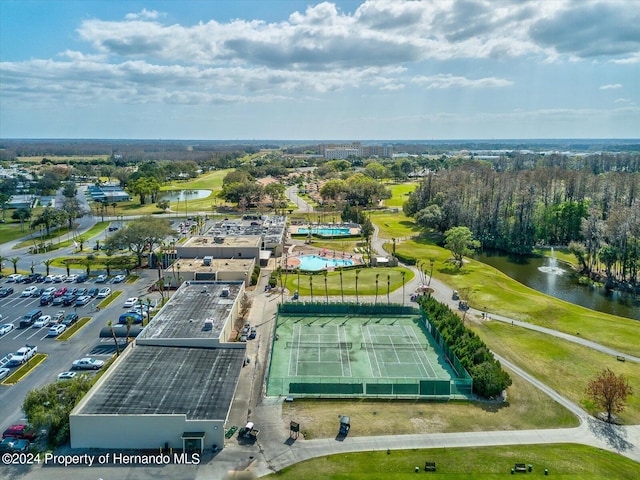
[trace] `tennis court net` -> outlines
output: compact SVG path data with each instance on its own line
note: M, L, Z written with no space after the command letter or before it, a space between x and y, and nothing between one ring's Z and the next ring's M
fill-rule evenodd
M413 351L426 350L429 345L417 344L389 343L375 343L365 342L361 344L361 349L366 350L385 350L408 351Z
M286 349L311 349L324 348L347 349L352 349L352 342L286 342Z

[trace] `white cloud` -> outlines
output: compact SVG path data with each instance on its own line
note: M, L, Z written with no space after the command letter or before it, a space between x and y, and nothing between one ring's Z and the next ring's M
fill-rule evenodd
M504 87L513 85L512 81L505 79L490 77L475 79L471 79L464 77L445 74L431 76L416 76L410 81L420 85L426 85L428 89L440 89L460 87L465 88L489 88Z
M622 85L618 83L614 84L609 84L600 86L599 88L602 90L617 89L622 88Z
M124 16L126 20L149 19L157 19L160 15L158 11L152 10L143 9L143 10L137 13L130 13Z

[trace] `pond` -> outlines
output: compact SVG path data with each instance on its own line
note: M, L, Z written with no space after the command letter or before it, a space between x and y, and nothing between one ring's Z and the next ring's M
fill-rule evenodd
M171 202L188 200L186 201L195 200L206 198L211 194L211 190L206 190L168 190L160 192L158 196L158 200L167 200Z
M578 283L578 275L573 272L569 265L562 264L553 258L509 256L502 254L486 252L473 256L476 260L491 265L512 278L529 287L551 296L594 310L634 319L640 320L640 301L636 295L615 291L608 291L602 287L595 287L585 286Z

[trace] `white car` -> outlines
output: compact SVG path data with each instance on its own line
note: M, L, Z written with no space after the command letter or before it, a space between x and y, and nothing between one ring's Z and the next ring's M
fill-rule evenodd
M81 369L91 369L95 370L99 369L103 367L105 362L103 361L88 357L87 357L74 361L72 364L72 369L78 370Z
M0 336L4 335L8 333L14 329L14 325L12 324L4 324L0 325Z
M130 308L136 305L138 301L138 297L129 297L125 302L123 306L125 308Z
M109 296L111 292L111 289L107 287L103 287L99 292L97 296L97 298L105 298Z
M107 280L107 275L103 274L101 274L96 278L95 283L105 283Z
M57 290L57 288L55 287L48 287L48 288L44 290L43 295L53 295Z
M48 334L49 337L53 337L57 336L65 331L66 327L66 325L62 324L56 324L49 329Z
M9 283L10 282L15 282L20 278L23 276L20 274L12 274L8 276L6 281Z
M53 283L55 275L47 275L44 280L44 283Z
M67 371L60 373L57 377L58 380L61 381L73 379L77 374L77 372L73 371Z
M31 297L35 291L36 292L38 289L39 288L35 286L32 286L28 287L22 292L21 297Z
M50 324L52 319L50 315L43 315L37 320L36 320L32 326L34 328L41 328L49 325Z
M113 283L120 283L124 281L125 281L126 277L125 275L119 274L120 275L116 275L113 280Z
M10 374L11 370L8 368L0 368L0 380L4 379L6 377Z
M129 310L129 312L138 314L139 315L145 318L148 316L148 312L147 311L146 306L141 307L140 305L137 306Z
M75 282L77 280L78 276L77 274L70 274L66 279L67 282Z

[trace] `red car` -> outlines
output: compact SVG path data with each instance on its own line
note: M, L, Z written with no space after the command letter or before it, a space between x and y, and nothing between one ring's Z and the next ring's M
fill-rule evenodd
M16 424L11 426L3 432L2 437L3 439L7 437L12 437L20 439L25 439L33 442L37 435L35 431L25 424Z
M67 287L61 287L55 291L54 296L55 297L59 297L63 295L68 291Z

